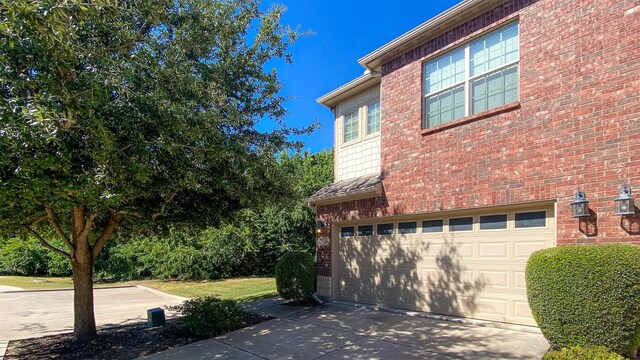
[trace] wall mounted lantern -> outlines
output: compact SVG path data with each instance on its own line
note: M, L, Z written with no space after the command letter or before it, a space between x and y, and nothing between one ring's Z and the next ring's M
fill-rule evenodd
M589 201L588 201L584 192L578 190L575 195L575 199L571 202L572 212L572 218L589 217L590 215L588 205Z
M616 207L616 215L631 215L635 214L634 199L631 193L631 188L626 185L622 185L620 188L619 196L614 199Z
M327 228L326 224L323 220L319 220L316 224L316 235L320 237L325 236L326 236L327 232Z

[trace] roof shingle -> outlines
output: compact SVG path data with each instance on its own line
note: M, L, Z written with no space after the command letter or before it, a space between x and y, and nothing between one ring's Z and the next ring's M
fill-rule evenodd
M321 202L329 200L338 200L342 198L357 195L365 195L369 194L373 197L380 194L380 191L382 187L382 180L379 175L374 175L370 176L366 176L335 182L318 190L308 198L308 203L312 205Z

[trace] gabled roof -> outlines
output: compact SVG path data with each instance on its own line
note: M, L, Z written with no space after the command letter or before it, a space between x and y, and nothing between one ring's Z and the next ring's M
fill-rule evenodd
M316 100L319 103L334 110L338 103L355 94L361 91L376 85L380 83L380 75L366 70L364 74L344 85L324 95Z
M380 73L382 64L393 59L414 48L434 37L499 5L508 0L465 0L409 31L359 59L358 62L368 70L365 74L318 98L317 102L332 109L341 101L356 93L380 82Z
M350 200L369 198L379 196L382 192L382 181L379 175L372 175L339 181L324 187L316 192L308 198L308 204L313 205L333 203Z
M361 58L358 61L362 66L371 71L379 71L382 64L416 47L434 37L497 6L507 0L465 0L425 22L377 49Z

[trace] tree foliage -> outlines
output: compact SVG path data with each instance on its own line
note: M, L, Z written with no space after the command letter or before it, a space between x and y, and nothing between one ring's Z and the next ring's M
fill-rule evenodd
M292 60L287 50L299 34L295 30L280 24L283 7L263 11L256 0L190 0L94 1L17 0L0 2L0 204L0 231L14 235L20 226L46 247L71 260L75 287L76 337L86 339L96 336L92 316L91 279L92 264L109 238L125 217L135 216L132 227L173 223L217 224L235 210L286 196L281 190L274 153L296 146L288 137L311 131L287 127L283 120L287 110L276 70L264 70L272 59ZM255 126L262 121L275 122L275 130L260 132ZM57 248L46 235L51 230L65 245Z
M275 71L264 71L266 62L275 58L290 58L287 49L297 36L296 32L279 24L282 8L261 12L256 1L147 1L123 2L119 5L43 2L21 0L3 3L0 48L0 107L2 122L0 129L1 177L0 199L4 205L0 211L2 229L8 229L44 212L43 204L62 211L82 205L101 217L121 210L142 215L141 219L214 223L230 211L279 195L278 174L274 173L274 152L295 145L286 140L288 135L301 132L283 125L285 99L280 93L281 85ZM265 117L284 126L268 133L256 131L255 125Z
M291 251L303 251L313 254L315 249L315 215L306 204L306 196L332 181L333 156L331 151L324 151L314 154L304 153L282 154L277 164L283 174L281 185L287 187L293 194L281 203L261 209L244 209L231 216L224 225L201 229L188 226L174 226L164 231L144 234L124 232L118 233L112 241L108 243L96 260L94 267L94 279L105 281L121 281L150 278L163 279L208 280L228 277L273 275L276 262L285 253ZM17 238L4 241L0 237L0 274L45 275L68 275L72 269L62 256L45 250L33 239L26 240ZM297 189L307 189L300 193Z

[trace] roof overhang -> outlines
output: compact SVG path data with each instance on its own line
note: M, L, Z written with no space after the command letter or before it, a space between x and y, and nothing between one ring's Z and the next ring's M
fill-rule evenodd
M357 78L326 94L316 100L319 103L333 110L340 102L360 92L376 85L380 85L380 74L368 71Z
M381 178L376 174L371 176L367 176L344 180L330 184L317 191L307 199L308 205L312 206L323 205L341 202L372 198L382 195L383 185Z
M379 72L382 64L418 46L432 38L487 11L505 2L507 0L465 0L458 4L409 31L358 60L361 65L367 69L374 72Z

